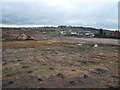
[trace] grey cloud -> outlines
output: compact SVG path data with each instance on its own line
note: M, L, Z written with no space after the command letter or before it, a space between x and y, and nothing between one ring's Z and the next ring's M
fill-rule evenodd
M65 8L59 5L57 6L56 4L56 6L41 2L4 2L2 6L2 24L13 24L22 25L26 24L37 25L69 25L92 26L98 28L117 28L117 8L117 3L110 2L100 3L101 4L96 3L96 5L87 3L76 3L70 4L74 6L72 6L69 8Z

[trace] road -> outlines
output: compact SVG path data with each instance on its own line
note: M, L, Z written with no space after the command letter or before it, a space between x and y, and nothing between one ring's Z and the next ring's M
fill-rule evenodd
M81 40L94 42L98 43L102 43L115 45L119 45L120 40L114 39L110 39L98 38L81 38Z
M69 37L69 40L73 41L77 41L78 42L82 40L82 41L86 41L98 43L108 44L115 45L119 45L120 41L120 40L116 39L112 39L98 38L79 38L73 37Z

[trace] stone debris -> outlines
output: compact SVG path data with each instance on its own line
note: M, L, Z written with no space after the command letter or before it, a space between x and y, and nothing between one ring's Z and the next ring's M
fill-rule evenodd
M24 66L21 68L28 68L30 66Z
M13 84L13 81L9 81L9 84Z
M97 48L98 46L98 44L96 44L93 46Z
M82 44L77 44L78 46L82 46Z
M58 73L56 76L61 78L65 78L65 77L62 73Z
M34 71L28 71L28 73L32 73Z
M38 78L38 81L40 82L44 81L40 78Z

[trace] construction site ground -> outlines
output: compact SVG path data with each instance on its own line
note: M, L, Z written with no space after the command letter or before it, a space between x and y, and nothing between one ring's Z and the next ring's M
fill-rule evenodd
M106 43L90 41L78 38L72 37L57 36L55 35L52 37L46 34L42 36L46 37L45 36L51 37L49 38L42 39L38 37L42 37L41 33L33 33L35 38L35 34L37 34L36 38L38 38L38 39L35 40L19 41L11 39L12 36L9 36L13 34L13 36L17 35L18 32L14 33L15 32L7 31L3 31L3 37L8 39L3 41L2 44L2 87L5 88L116 88L119 86L118 79L119 78L118 73L118 67L119 57L118 53L119 45L110 43ZM99 45L97 46L99 47L95 47L95 44ZM114 39L108 39L112 41ZM9 39L7 36L8 33Z

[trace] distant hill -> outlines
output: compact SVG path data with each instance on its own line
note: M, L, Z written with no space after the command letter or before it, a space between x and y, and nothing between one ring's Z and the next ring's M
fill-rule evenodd
M93 33L97 33L101 30L99 29L98 29L90 27L83 27L69 26L59 26L55 27L53 26L49 27L46 26L42 27L1 27L3 31L4 30L27 30L40 31L77 31L75 32L84 31L89 31ZM103 29L103 32L108 33L113 31Z

